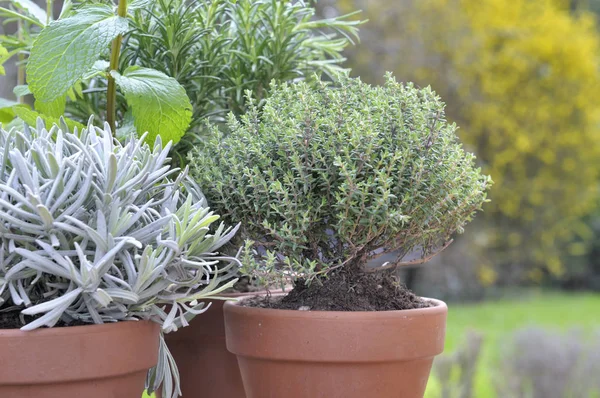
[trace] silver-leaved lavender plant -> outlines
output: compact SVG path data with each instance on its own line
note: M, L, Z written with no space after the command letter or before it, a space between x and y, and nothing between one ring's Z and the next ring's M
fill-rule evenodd
M163 332L170 332L187 325L192 317L205 311L208 307L198 300L215 297L233 284L238 265L237 259L218 254L219 248L229 241L238 228L214 224L219 217L209 210L202 194L186 173L168 167L169 143L163 147L159 136L152 147L144 143L145 136L122 144L114 139L108 127L98 128L90 122L84 130L70 132L65 124L47 129L39 119L36 128L0 130L0 312L19 312L23 330L78 322L94 324L130 320L151 320L161 324ZM167 397L179 394L177 371L161 335L159 365L149 373L148 389L152 392L164 379L163 390Z

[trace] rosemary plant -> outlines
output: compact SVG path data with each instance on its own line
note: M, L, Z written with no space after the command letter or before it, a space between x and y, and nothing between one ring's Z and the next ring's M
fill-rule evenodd
M186 90L192 104L193 117L190 128L176 148L177 154L182 161L189 150L202 139L205 117L215 122L223 122L230 111L239 115L246 110L244 91L249 89L259 101L267 97L271 81L292 81L310 79L317 73L333 78L341 69L342 51L357 38L357 22L349 19L352 14L336 18L319 20L315 18L316 11L304 1L254 0L195 0L188 2L181 0L156 0L149 9L139 9L134 12L134 28L128 37L123 62L127 64L139 64L154 68L176 79Z

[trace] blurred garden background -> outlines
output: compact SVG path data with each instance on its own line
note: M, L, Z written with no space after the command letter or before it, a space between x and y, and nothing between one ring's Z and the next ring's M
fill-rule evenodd
M557 398L600 397L600 0L322 0L314 4L322 18L331 18L362 9L354 18L369 20L360 26L360 42L345 51L347 69L367 82L380 83L385 71L392 71L400 81L413 81L422 86L431 85L446 102L448 117L460 126L459 135L495 182L486 208L450 248L426 265L400 271L406 283L420 295L444 299L450 304L446 354L438 359L426 396L448 398L490 397ZM0 98L15 100L12 90L17 81L16 69L7 63L6 76L0 76Z

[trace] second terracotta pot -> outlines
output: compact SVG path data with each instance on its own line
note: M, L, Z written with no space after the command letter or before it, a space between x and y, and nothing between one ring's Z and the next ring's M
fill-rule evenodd
M225 342L225 332L223 310L224 301L214 300L208 310L194 318L188 326L165 336L166 343L177 364L180 374L182 398L245 398L244 390L236 356L227 350ZM261 292L235 293L222 295L226 297L238 298L255 296Z
M227 345L228 349L237 355L247 398L422 398L424 393L434 357L443 351L447 308L443 301L431 300L435 305L429 308L399 311L363 312L296 311L244 307L234 302L227 302L224 307Z

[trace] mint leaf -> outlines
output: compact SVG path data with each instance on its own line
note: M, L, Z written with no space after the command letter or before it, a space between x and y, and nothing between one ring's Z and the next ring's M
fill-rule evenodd
M36 20L42 25L46 25L48 17L46 12L39 6L30 0L11 0L11 3L15 5L16 7L26 11L28 15L32 17Z
M87 73L101 56L107 52L110 43L117 35L126 32L128 28L128 20L115 15L111 7L103 5L94 5L79 9L77 13L71 17L53 22L43 29L35 41L33 45L27 66L27 73L29 86L36 99L43 102L50 102L65 94L70 87Z
M50 102L42 102L38 100L35 101L34 106L35 110L38 111L44 115L52 117L59 118L64 113L66 105L66 99L67 95L65 94Z
M60 118L47 116L34 111L28 109L24 107L15 106L13 109L16 116L23 120L27 124L31 126L36 126L37 121L38 117L43 119L45 123L47 128L51 128L55 124L60 126ZM85 127L82 123L77 122L65 117L63 117L67 126L72 132L75 127L80 131Z
M159 134L164 142L171 141L178 142L185 132L191 121L192 114L191 105L184 88L173 78L153 69L131 66L126 69L122 75L115 71L111 71L111 74L125 96L128 105L131 109L134 121L134 126L140 135L148 131L147 141L153 143Z

